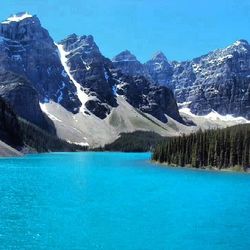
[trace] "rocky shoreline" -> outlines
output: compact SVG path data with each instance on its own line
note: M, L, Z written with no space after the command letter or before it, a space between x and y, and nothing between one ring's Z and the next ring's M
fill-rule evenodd
M161 163L158 161L151 160L151 162L162 167L168 167L172 168L187 169L194 170L207 171L224 172L237 172L246 173L250 173L250 168L244 168L240 166L234 166L226 168L221 168L209 166L196 167L190 166L192 165L180 166L174 164L162 163Z

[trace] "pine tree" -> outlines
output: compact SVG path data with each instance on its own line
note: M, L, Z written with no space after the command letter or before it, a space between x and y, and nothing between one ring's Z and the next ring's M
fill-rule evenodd
M245 125L240 125L223 129L209 130L204 132L200 131L194 134L190 134L189 136L185 136L169 138L155 148L153 156L154 160L171 164L176 164L181 166L190 165L194 167L212 166L213 167L223 168L232 167L237 165L245 168L249 167L250 155L250 124L243 124Z

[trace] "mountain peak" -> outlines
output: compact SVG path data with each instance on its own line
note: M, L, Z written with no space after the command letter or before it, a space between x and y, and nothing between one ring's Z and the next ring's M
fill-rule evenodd
M84 35L80 36L74 33L73 33L69 35L64 39L63 38L63 42L64 40L68 40L72 42L80 41L84 41L90 43L88 44L92 44L95 43L94 38L92 35Z
M237 40L233 45L237 46L242 45L249 45L248 41L243 39L239 39L241 40Z
M126 51L123 51L117 55L112 59L113 62L126 61L138 61L135 55L134 55L128 50L124 50Z
M219 52L228 53L232 53L232 51L236 51L240 53L249 53L250 47L248 41L243 39L242 39L235 41L235 42L224 49L220 50L218 50Z
M59 44L63 44L64 45L66 50L69 51L69 50L82 49L85 53L89 53L94 51L98 53L100 53L99 49L94 40L94 37L91 35L85 35L79 36L74 33L70 35L66 37L66 38L59 42Z
M167 59L165 55L162 51L159 51L155 53L152 59L153 60L166 60L167 62Z
M78 38L77 34L73 33L69 35L65 38L68 39L77 39Z
M27 18L31 18L34 16L32 15L27 12L19 12L19 13L11 15L8 19L7 17L7 20L3 21L2 24L7 24L13 22L19 22Z

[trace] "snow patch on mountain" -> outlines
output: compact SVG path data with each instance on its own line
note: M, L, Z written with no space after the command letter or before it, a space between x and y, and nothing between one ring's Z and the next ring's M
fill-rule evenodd
M187 108L190 103L191 105L191 101L186 101L188 102L177 103L177 105L179 109L179 110L183 108Z
M63 45L59 44L54 44L57 46L62 65L63 66L65 71L75 86L77 90L77 94L79 99L82 104L81 109L80 107L80 112L84 113L87 109L86 110L85 103L90 99L89 97L85 92L83 88L74 78L70 71L70 69L68 65L67 64L67 60L68 62L67 56L69 53L64 50Z
M13 61L22 61L22 59L21 55L12 55L11 58Z
M74 142L67 140L68 143L76 145L82 146L85 147L83 146L88 147L89 147L89 144L86 142Z
M4 42L5 40L5 38L1 36L0 37L0 44Z
M104 67L104 75L107 82L109 80L109 76L106 69Z
M250 123L250 121L246 119L243 117L235 117L229 114L225 115L222 115L215 111L214 110L208 114L203 116L199 116L192 113L190 109L186 107L182 107L184 108L180 108L179 111L182 115L185 114L191 117L195 118L201 118L206 119L211 121L215 121L220 122L218 121L226 122L230 122L236 124Z
M91 68L88 63L81 58L81 59L83 63L86 68L86 70L90 70Z
M11 16L5 21L2 22L2 24L7 24L11 22L19 22L27 18L29 18L33 17L32 15L26 12L20 12L22 13L15 14Z
M63 81L62 84L62 85L58 90L56 94L60 94L59 95L57 102L60 103L62 101L63 97L63 91L62 93L63 89L67 86L66 85Z
M62 76L66 78L68 76L66 72L65 71L64 69L61 73Z
M117 86L115 84L112 88L113 93L116 97L117 95Z
M42 111L44 112L42 113L45 113L52 121L56 121L61 122L63 121L58 118L53 114L48 111L46 103L39 103Z

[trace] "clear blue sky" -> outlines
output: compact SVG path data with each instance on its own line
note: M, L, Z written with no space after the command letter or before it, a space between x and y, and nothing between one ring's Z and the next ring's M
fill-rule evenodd
M112 57L121 51L127 49L136 54L137 58L143 62L147 60L157 51L162 50L170 60L183 60L193 58L212 50L226 46L238 39L244 38L250 41L250 0L87 0L3 0L0 4L0 19L3 20L11 14L26 10L32 14L37 14L41 21L43 26L48 29L52 37L57 41L72 33L81 35L86 34L92 34L104 55L108 57Z

